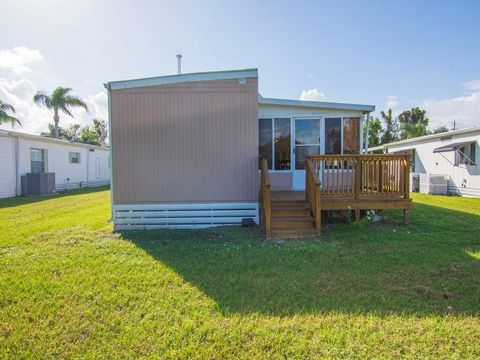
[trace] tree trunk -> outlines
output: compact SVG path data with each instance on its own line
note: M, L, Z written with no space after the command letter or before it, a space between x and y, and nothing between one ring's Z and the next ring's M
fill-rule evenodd
M59 138L59 120L58 109L56 108L54 108L54 118L55 134L55 138Z

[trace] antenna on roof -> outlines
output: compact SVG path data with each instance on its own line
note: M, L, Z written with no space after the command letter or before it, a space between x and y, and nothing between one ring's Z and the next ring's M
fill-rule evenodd
M177 54L176 56L177 60L178 72L178 74L181 74L181 62L182 56L181 54Z

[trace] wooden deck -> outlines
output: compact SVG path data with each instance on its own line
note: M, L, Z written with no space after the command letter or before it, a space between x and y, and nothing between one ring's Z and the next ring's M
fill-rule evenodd
M288 238L321 236L321 217L322 211L331 210L353 210L356 220L360 219L360 210L402 209L404 213L404 222L408 224L408 216L411 203L409 196L409 155L334 155L314 156L307 158L306 171L306 191L271 191L266 160L261 162L261 216L266 238Z

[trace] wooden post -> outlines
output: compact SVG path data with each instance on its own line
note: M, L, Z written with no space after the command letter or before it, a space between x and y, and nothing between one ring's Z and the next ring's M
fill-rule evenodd
M406 155L405 156L405 176L404 180L405 192L405 196L404 194L405 199L409 199L410 185L410 155L408 154Z
M315 184L315 199L316 203L315 208L315 224L317 236L321 236L321 216L320 197L320 191L319 184Z
M409 210L407 209L402 210L404 211L403 217L404 219L404 224L407 225L409 224Z
M362 168L362 166L361 155L357 155L355 161L355 199L359 199L361 188Z
M360 210L354 210L355 212L355 221L359 221L360 219Z

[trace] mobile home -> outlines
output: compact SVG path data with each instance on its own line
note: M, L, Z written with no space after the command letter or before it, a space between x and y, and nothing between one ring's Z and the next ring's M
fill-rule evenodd
M108 148L92 145L72 142L14 131L0 130L0 198L17 196L22 194L21 183L21 177L28 173L55 173L55 189L59 190L90 186L108 185L110 181L109 154Z
M480 126L457 130L394 142L370 149L373 150L381 150L387 153L398 153L407 152L411 154L412 190L424 193L439 194L447 194L480 197L480 165L479 161L480 155Z
M316 197L336 194L349 201L332 207L360 209L367 190L360 187L359 155L365 152L362 126L375 107L371 105L264 98L258 94L258 69L186 74L105 83L108 92L112 173L112 213L116 230L174 227L179 228L195 228L219 225L238 224L248 218L259 223L259 206L268 219L272 217L264 195L266 187L273 197L267 203L281 204L283 195L296 208L285 212L286 218L278 217L271 227L288 228L296 224L306 236L314 231L312 209L307 200L308 194ZM401 208L408 209L409 201L399 181L395 195ZM323 188L309 187L308 163L310 158L315 169L313 177ZM320 207L317 207L316 230L318 234ZM400 173L403 163L399 159L397 165ZM319 156L331 156L336 157L323 160ZM372 166L365 166L365 174Z

